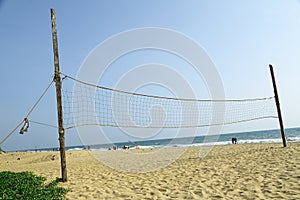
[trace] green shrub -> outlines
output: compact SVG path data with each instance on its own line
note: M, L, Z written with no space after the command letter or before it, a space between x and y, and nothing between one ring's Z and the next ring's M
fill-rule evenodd
M57 200L64 199L66 192L67 194L67 189L57 186L59 179L54 180L49 184L45 186L44 182L46 178L32 174L31 172L21 172L17 173L13 172L5 171L0 173L0 200L9 199L17 199L32 200L36 199L36 200L40 199L45 200Z

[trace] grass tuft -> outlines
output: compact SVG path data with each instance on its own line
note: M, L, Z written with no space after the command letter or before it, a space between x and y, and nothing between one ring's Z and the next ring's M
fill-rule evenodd
M56 186L59 181L58 178L47 185L43 184L46 178L32 174L31 172L20 172L16 173L16 172L5 171L0 173L0 200L9 199L15 199L32 200L36 199L51 200L60 200L65 199L65 195L68 190L64 188Z

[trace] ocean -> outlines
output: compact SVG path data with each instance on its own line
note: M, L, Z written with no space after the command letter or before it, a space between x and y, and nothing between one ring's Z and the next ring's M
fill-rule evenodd
M167 148L178 147L199 146L222 145L232 145L232 138L237 138L237 144L256 143L273 143L282 142L280 130L261 130L263 131L241 132L239 133L223 134L216 136L200 136L184 138L166 139L155 140L139 141L130 141L111 144L92 145L88 146L81 145L75 146L66 147L66 150L70 151L75 150L82 150L86 149L97 150L106 150L115 148L120 149L124 147L135 148ZM285 134L288 142L300 142L300 128L290 128L285 130ZM50 151L54 148L46 148L44 149L38 149L44 151Z

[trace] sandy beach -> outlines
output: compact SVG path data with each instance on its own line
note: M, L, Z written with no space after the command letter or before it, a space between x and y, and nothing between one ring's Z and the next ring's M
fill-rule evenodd
M153 158L156 154L151 151L159 151L152 149L121 150L115 151L67 151L68 182L58 184L71 190L67 193L67 199L300 199L300 143L289 143L285 149L280 143L270 144L252 144L216 146L205 156L201 157L205 151L204 147L193 147L186 149L181 156L177 156L173 163L170 155L178 153L176 149L168 149L160 150L159 159ZM38 175L45 176L49 182L61 176L59 152L19 152L0 154L0 171L30 171ZM121 172L119 166L126 166ZM153 167L148 169L147 165ZM139 171L135 170L145 167Z

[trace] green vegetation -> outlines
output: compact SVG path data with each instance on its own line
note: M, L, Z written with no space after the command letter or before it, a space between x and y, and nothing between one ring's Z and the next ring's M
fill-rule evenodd
M56 186L60 179L53 180L50 184L46 185L45 186L44 182L46 178L32 174L31 172L21 172L17 173L13 172L5 171L0 173L0 200L9 199L13 199L32 200L36 199L36 200L40 199L47 200L57 200L64 199L65 195L68 190L64 188Z
M0 154L4 152L1 148L0 146Z

